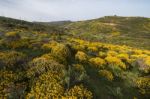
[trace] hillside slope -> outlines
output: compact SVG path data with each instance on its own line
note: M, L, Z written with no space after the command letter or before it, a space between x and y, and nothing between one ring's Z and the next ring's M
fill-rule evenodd
M132 31L136 31L136 28L128 30L126 35L120 31L125 31L126 29L124 26L120 27L116 25L122 20L125 20L121 16L120 20L115 18L112 20L117 20L117 22L111 23L106 22L103 18L87 21L81 22L77 22L58 25L59 21L57 24L53 25L40 24L2 17L0 20L0 99L149 99L150 93L150 50L143 50L133 47L106 43L110 40L118 39L115 41L109 43L118 43L119 37L124 36L125 40L128 37L133 40L132 43L127 41L127 45L130 44L134 46L135 42ZM139 47L147 48L149 41L147 43L143 40L149 40L149 34L148 29L149 28L142 27L137 29L140 31L147 31L141 34L139 33L135 36L142 40L145 44L144 46L139 43ZM139 21L138 20L139 24L143 24L148 27L148 21ZM103 36L108 39L98 39ZM86 31L86 33L80 33L80 31ZM102 33L98 33L99 30L103 31ZM96 40L94 36L99 36ZM137 25L132 25L130 26L137 27ZM88 32L91 35L86 36ZM105 43L99 42L99 40L103 41ZM123 42L122 38L119 42ZM144 18L143 20L148 20ZM133 24L134 22L129 23ZM117 31L110 30L112 29Z
M150 49L150 20L149 18L137 17L125 17L112 16L108 16L97 19L75 22L65 26L73 36L77 37L94 41L100 41L110 43L123 45L123 44L135 47L142 48Z

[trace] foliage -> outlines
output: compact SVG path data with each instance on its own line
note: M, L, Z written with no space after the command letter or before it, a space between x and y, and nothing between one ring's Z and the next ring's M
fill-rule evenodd
M83 62L87 61L88 57L89 56L85 55L87 54L81 51L78 51L75 56L75 57L78 61Z
M42 49L45 50L51 51L51 49L57 45L57 42L51 41L53 42L47 43L42 45Z
M105 17L104 17L92 20L83 21L75 22L65 25L65 27L68 27L67 34L68 32L70 33L75 37L92 41L98 41L106 43L116 44L123 45L128 45L134 47L150 49L149 45L150 39L149 41L150 35L149 36L150 28L150 22L149 18L137 17L129 17L111 16L107 16ZM137 42L139 43L134 43Z
M10 69L11 70L25 68L20 66L24 64L22 63L24 63L26 59L26 55L20 52L14 51L9 51L11 52L6 51L4 52L0 52L0 60L1 68Z
M106 70L100 70L99 72L100 76L105 77L107 80L112 81L114 79L113 75L110 71Z
M54 71L60 73L58 72L62 72L61 71L64 67L64 66L60 64L53 60L50 60L44 57L38 57L40 58L36 58L32 60L29 64L29 68L27 72L27 75L30 79L32 77L36 77L37 75L37 77L45 72L50 71Z
M43 98L57 98L62 96L64 91L64 89L61 83L61 77L62 77L61 73L49 72L48 72L44 74L39 77L38 81L36 81L35 85L32 87L30 93L29 92L26 98L28 99L32 98L36 99Z
M5 34L7 40L11 41L15 41L21 38L18 32L12 31L14 32L9 32Z
M115 65L118 66L123 69L126 69L126 66L119 58L115 57L109 56L104 59L108 62L108 64L115 66Z
M97 52L98 50L98 48L96 47L88 47L89 52L90 51Z
M150 89L149 91L150 87L150 78L148 77L139 77L136 82L137 87L139 88L141 93L144 94L148 94L149 96L150 92Z
M108 55L104 52L100 51L98 54L99 57L104 58Z
M67 63L68 59L71 57L71 53L69 47L63 44L57 43L56 45L52 47L51 53L57 60L58 58L58 62L59 61L62 63Z
M98 57L94 58L92 58L89 60L92 64L98 68L104 68L105 63L106 64L105 60L102 59Z
M23 76L20 76L23 74L19 73L15 73L11 71L5 71L1 70L0 73L0 79L1 77L0 82L0 97L1 99L6 98L6 99L24 97L24 92L26 88L26 84L24 82L20 83L14 83L17 81L21 79L22 79Z
M65 93L66 96L72 96L77 98L78 99L78 98L81 99L79 98L84 99L92 99L93 95L92 97L92 93L85 88L84 87L83 85L77 85L79 86L75 86Z

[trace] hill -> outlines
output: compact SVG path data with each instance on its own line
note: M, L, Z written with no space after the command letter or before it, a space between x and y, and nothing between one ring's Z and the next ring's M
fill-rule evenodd
M108 16L97 19L89 20L70 23L70 24L65 26L73 36L81 38L88 40L94 41L98 41L110 43L114 44L127 45L135 47L142 48L150 49L150 44L149 46L150 38L150 20L149 18L137 17L125 17L111 16Z
M55 23L51 22L53 23L44 23L44 24L41 22L30 22L22 20L9 18L8 17L4 17L0 16L0 32L6 32L15 30L19 29L17 30L21 29L19 30L32 31L42 32L53 33L61 30L63 29L59 27L53 24ZM61 24L63 23L62 21Z
M72 23L72 21L66 20L64 21L58 21L46 22L35 22L33 23L37 23L50 26L56 25L54 26L60 26Z

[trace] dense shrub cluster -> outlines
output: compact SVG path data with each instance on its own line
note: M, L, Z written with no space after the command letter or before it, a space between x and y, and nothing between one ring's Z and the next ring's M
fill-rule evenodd
M24 68L23 65L26 59L26 55L20 52L14 51L8 51L10 52L7 51L5 52L0 52L0 66L1 64L0 68L9 69L11 70Z
M123 46L108 44L97 42L92 42L88 41L69 37L65 38L60 42L60 40L52 40L50 36L45 34L41 35L37 32L32 33L39 39L36 39L30 35L24 37L19 35L15 32L9 32L5 34L5 38L2 39L0 45L1 45L0 50L0 98L13 99L11 98L18 99L26 98L29 99L94 99L132 99L136 97L140 99L145 99L149 97L150 93L149 91L150 83L149 75L150 71L150 50L141 50L127 46ZM113 33L113 35L118 35L117 33Z

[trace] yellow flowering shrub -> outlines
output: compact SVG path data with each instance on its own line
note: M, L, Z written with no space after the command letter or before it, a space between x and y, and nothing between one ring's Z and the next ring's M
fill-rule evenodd
M93 46L89 46L91 47L88 47L88 50L93 52L97 52L98 50L98 48Z
M99 73L100 76L104 77L108 80L111 81L114 79L113 75L110 71L106 70L100 70Z
M80 73L85 72L85 70L83 66L84 65L78 64L74 64L73 66L75 70L76 71Z
M70 40L69 38L69 40L77 43L81 45L86 44L84 43L89 43L84 41L85 40L71 38Z
M62 96L61 99L79 99L75 96Z
M99 68L104 68L105 63L106 64L105 60L98 57L94 58L92 58L88 61L91 63L96 67Z
M48 99L47 98L49 99L58 98L62 96L64 92L64 88L61 82L62 76L62 74L60 73L50 72L48 72L40 76L38 80L37 80L35 84L31 89L30 93L27 94L26 98L29 99L33 98L36 99L46 99L44 98Z
M53 56L54 57L58 60L57 61L61 62L62 63L67 63L67 60L70 59L71 55L70 49L65 45L63 44L57 43L56 46L53 46L51 52L51 53Z
M55 59L51 53L46 53L48 54L44 54L40 57L47 59L48 60L55 60Z
M139 77L136 81L136 85L139 89L142 94L150 94L150 89L149 91L150 87L150 78L148 77Z
M7 71L6 70L3 74L0 70L1 75L0 73L0 78L1 76L0 85L0 98L3 99L3 97L7 97L4 99L6 99L10 96L11 92L12 91L7 91L10 86L13 85L14 85L14 80L15 82L14 75L15 74L9 73L9 75ZM4 76L5 75L7 76ZM5 77L5 78L4 79L4 77Z
M18 32L17 31L13 31L11 32L7 32L5 35L8 41L9 40L16 40L20 39L20 36Z
M5 99L9 99L11 97L17 98L21 96L23 96L23 94L24 94L22 90L25 90L25 86L24 85L20 83L21 84L15 82L22 78L20 75L20 73L15 73L11 71L5 71L7 70L3 71L5 70L0 70L0 99L4 99L5 96ZM16 95L17 93L17 97Z
M104 52L100 51L98 54L99 57L104 58L108 55Z
M145 60L145 64L150 67L150 56L148 57L146 57Z
M10 43L6 42L3 44L8 48L14 49L21 48L28 48L30 46L28 40L26 39L19 39L19 40L8 42Z
M41 48L44 50L50 50L57 45L57 42L52 41L49 43L43 44Z
M25 61L26 55L20 52L14 51L11 51L7 52L0 52L0 64L3 68L12 69L16 68L14 69L19 68L24 68L22 67L18 67L16 66L20 64L18 63L23 63Z
M143 53L143 51L142 50L138 50L137 49L133 50L133 52L134 54L139 55Z
M127 54L125 54L121 53L123 54L118 54L117 57L118 58L129 63L129 55Z
M108 62L106 63L116 66L118 66L123 69L126 69L126 65L118 58L116 57L108 56L104 59Z
M147 57L147 55L146 54L142 54L138 55L134 54L132 56L131 54L131 59L142 59Z
M144 50L143 53L144 54L150 55L150 51L148 50Z
M67 96L72 96L77 98L74 99L78 98L76 99L92 99L93 97L92 92L88 91L87 88L86 88L82 85L78 85L77 87L76 85L64 94Z
M50 71L61 72L64 67L64 66L56 62L57 61L47 59L43 57L38 57L40 58L35 58L30 62L28 68L29 66L28 72L27 70L27 75L29 78L32 77L38 76L44 73L45 72Z
M116 56L118 53L114 51L111 51L111 50L107 52L107 56Z
M78 51L75 56L76 60L80 60L78 61L83 62L87 61L88 57L87 54L81 51Z
M80 51L85 50L86 47L83 45L72 45L73 48L77 50L82 50Z

